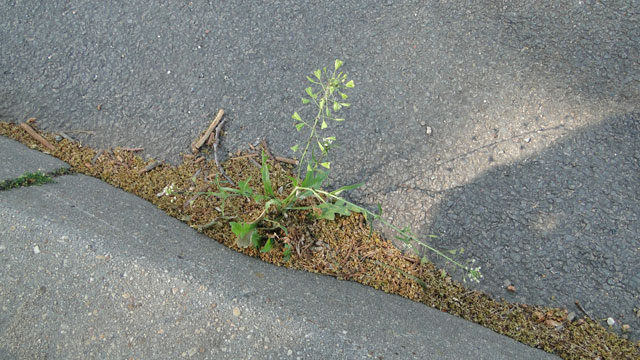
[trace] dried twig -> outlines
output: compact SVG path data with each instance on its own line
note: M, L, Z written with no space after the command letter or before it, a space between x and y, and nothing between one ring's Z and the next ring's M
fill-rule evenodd
M576 300L575 303L579 310L581 311L587 316L592 319L594 318L584 309L584 307L578 302L580 301Z
M224 110L220 109L217 114L216 116L204 134L193 146L192 150L195 149L194 153L195 152L200 149L209 138L214 130L215 129L222 118L224 114ZM216 137L217 139L217 134Z
M276 155L275 160L276 160L280 162L286 163L294 165L297 165L298 163L299 162L295 159L293 159L277 156Z
M135 152L144 151L144 148L140 147L137 147L133 148L121 148L122 152L123 151Z
M222 120L215 130L215 136L213 144L214 152L214 160L218 169L218 170L229 182L235 186L235 182L225 173L218 160L217 153L218 146L219 140L219 132L223 125L225 120Z
M268 148L267 143L265 139L262 139L261 142L262 147L266 154L269 158L274 158L270 152Z
M95 165L95 163L98 159L104 152L104 150L99 150L94 156L91 161L91 165Z
M62 131L59 131L58 134L62 137L70 141L71 142L76 142L76 140L69 136L69 135Z
M246 158L252 157L250 158L256 157L259 155L255 153L250 153L248 154L247 154L230 158L228 159L232 160L236 160Z
M23 129L32 137L43 145L51 151L55 151L57 149L45 139L41 136L26 123L21 123L20 126Z
M155 161L139 171L138 173L140 174L148 172L152 170L158 166L162 164L162 162L160 161Z
M260 169L261 169L261 165L255 160L252 158L248 158L253 165Z

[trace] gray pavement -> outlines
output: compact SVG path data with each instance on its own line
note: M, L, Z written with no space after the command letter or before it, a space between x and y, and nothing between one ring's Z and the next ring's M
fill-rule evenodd
M421 358L448 359L542 359L554 357L474 324L415 302L356 284L318 275L276 267L232 251L168 216L151 204L96 179L80 175L64 175L55 178L55 183L0 192L0 359L223 359L253 358L260 359L398 359ZM43 164L56 163L48 156L0 137L3 171L19 168L35 171Z
M640 339L639 219L640 147L640 5L639 1L475 0L445 1L428 0L386 1L351 0L323 2L292 0L263 2L229 1L151 3L136 0L116 5L111 2L52 0L38 3L13 1L0 2L0 120L21 121L33 116L49 131L64 131L93 147L143 146L147 155L175 162L221 107L228 113L222 145L224 152L240 149L259 138L266 138L274 153L290 157L289 147L297 141L290 115L299 108L307 74L339 57L357 86L351 94L353 106L344 114L347 120L331 131L340 144L331 166L335 185L364 182L364 188L349 195L353 200L373 208L381 202L388 217L398 226L411 225L416 233L434 233L440 237L434 245L443 250L465 247L465 257L475 258L485 271L485 280L476 287L495 297L534 304L566 307L580 315L574 301L579 300L596 319L615 318L614 331L629 323L631 339ZM508 283L518 291L506 291Z

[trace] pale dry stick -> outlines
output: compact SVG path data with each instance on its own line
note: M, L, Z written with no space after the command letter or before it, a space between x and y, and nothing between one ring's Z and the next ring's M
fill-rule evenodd
M140 174L148 172L152 170L158 166L162 164L162 162L160 161L155 161L139 171L138 173Z
M267 143L265 139L263 139L261 140L261 144L262 146L264 151L269 158L274 158L272 154L270 152L268 148Z
M259 169L261 169L261 165L255 160L253 158L249 157L248 159L249 159L251 163Z
M215 130L215 136L213 144L214 152L214 160L218 169L218 170L230 183L235 186L236 185L234 181L226 174L224 170L221 166L218 160L217 153L218 146L219 140L219 132L223 125L225 120L222 120Z
M215 129L222 118L224 114L224 110L220 109L212 122L205 132L203 136L194 144L194 147L196 151L200 149L209 138L214 130ZM217 139L217 134L216 137Z
M45 139L41 136L26 123L21 123L20 126L23 129L32 137L43 145L51 151L55 151L57 149Z
M91 164L94 165L95 165L95 163L98 159L104 152L104 150L99 150L94 156L91 161Z
M250 158L256 157L259 155L256 153L250 153L248 154L247 154L239 156L228 158L231 160L236 160L246 158L252 157Z
M577 299L575 302L576 305L579 309L581 311L587 316L592 319L594 318L584 309L584 308L579 302Z
M296 159L292 159L278 156L274 156L275 160L281 162L290 164L294 165L298 165L298 161Z
M125 147L126 148L121 148L122 151L135 152L144 151L144 148L140 147L131 148L127 148Z
M59 131L58 134L64 138L70 141L71 142L76 142L76 140L69 136L69 135L62 131Z

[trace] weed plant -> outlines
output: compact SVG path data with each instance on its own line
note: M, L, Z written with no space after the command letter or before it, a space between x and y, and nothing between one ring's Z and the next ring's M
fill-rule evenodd
M306 95L301 100L303 105L316 107L315 117L307 121L296 111L292 116L295 128L298 132L307 131L306 141L301 148L300 143L290 147L293 152L299 154L297 176L289 176L291 191L285 195L277 194L274 190L270 178L270 168L263 148L261 156L261 169L262 191L258 191L249 185L251 178L238 182L237 187L224 186L218 177L214 180L218 191L204 192L198 194L218 197L222 202L222 212L224 217L224 202L231 197L242 197L261 205L262 211L257 217L248 221L230 221L231 230L236 236L236 243L238 247L244 248L252 246L263 252L271 251L273 238L262 239L260 232L279 228L287 235L287 228L279 222L291 211L310 211L313 217L334 221L336 215L348 216L352 213L361 213L370 226L370 232L374 221L378 221L395 232L397 239L407 244L409 248L419 254L413 243L435 253L466 272L465 280L478 281L482 278L480 267L472 267L474 260L468 265L464 265L443 252L431 246L410 231L409 227L399 228L382 217L382 209L378 203L378 213L372 212L341 197L341 193L358 188L363 184L343 186L331 191L323 189L323 185L328 178L331 164L328 158L329 151L337 139L333 136L323 136L330 122L341 122L346 120L338 115L342 109L351 106L347 101L349 96L346 92L355 86L354 81L347 79L347 74L340 71L343 64L342 60L336 60L332 71L327 71L326 67L313 71L313 77L306 76L310 86L305 89ZM285 262L291 255L291 245L285 244ZM163 193L169 195L176 193L170 188L165 188ZM427 261L424 256L421 261Z

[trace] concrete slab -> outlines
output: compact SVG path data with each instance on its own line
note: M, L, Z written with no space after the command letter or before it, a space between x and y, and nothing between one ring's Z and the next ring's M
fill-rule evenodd
M0 183L5 181L14 179L28 172L36 172L51 173L63 169L69 169L69 165L62 161L38 151L30 149L15 141L6 137L0 136Z
M55 184L0 192L0 307L0 356L17 359L170 358L288 358L323 359L408 358L541 359L554 357L474 324L397 296L389 295L361 285L324 276L279 268L232 251L168 216L147 202L95 179L79 175L57 177Z

